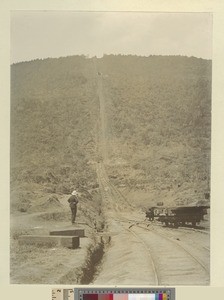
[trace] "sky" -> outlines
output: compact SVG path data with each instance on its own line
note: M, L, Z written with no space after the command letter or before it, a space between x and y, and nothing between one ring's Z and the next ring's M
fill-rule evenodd
M90 57L94 56L101 57L105 54L130 54L143 56L156 55L180 55L193 56L208 59L212 58L212 13L160 13L138 12L84 12L62 11L11 11L11 63L24 61L28 61L39 58L56 57L62 57L72 55L85 55Z

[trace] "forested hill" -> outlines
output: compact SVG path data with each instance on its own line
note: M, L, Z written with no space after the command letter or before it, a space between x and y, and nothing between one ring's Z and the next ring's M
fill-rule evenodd
M93 63L82 56L75 56L66 58L38 60L16 64L11 66L11 178L13 183L17 182L20 186L25 182L36 183L42 186L47 186L49 190L59 192L70 192L72 188L87 184L92 185L96 180L92 167L88 165L88 161L96 159L96 135L98 123L99 109L98 99L96 93L96 82L94 78Z
M211 61L177 56L154 56L146 57L115 55L106 55L102 58L86 58L82 56L74 56L63 58L39 60L11 65L11 172L12 188L24 185L24 183L46 186L53 192L68 192L72 186L84 186L88 188L96 183L93 162L101 159L98 144L100 123L99 118L99 99L97 93L97 85L98 75L102 78L107 120L108 148L110 162L108 169L116 184L131 189L155 190L168 192L174 190L178 199L177 186L184 192L195 191L196 198L209 188L211 102Z
M123 184L147 191L153 195L166 201L169 195L172 200L179 201L186 203L205 200L203 194L209 191L210 169L211 100L211 61L192 57L170 56L153 56L147 57L107 55L100 62L102 73L107 74L104 82L106 98L108 102L108 115L110 119L111 143L110 148L113 152L113 157L122 157L124 162L128 162L127 169L132 168L121 175ZM112 174L116 176L116 167Z

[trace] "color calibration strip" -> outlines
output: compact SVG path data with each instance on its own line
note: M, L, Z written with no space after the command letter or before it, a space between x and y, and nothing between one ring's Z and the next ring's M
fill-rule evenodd
M135 294L130 293L122 294L118 294L114 293L110 294L83 294L82 300L169 300L168 294L165 292L163 293L153 293L139 294L133 293Z
M175 300L175 289L173 288L166 289L166 288L162 289L154 288L143 289L139 288L140 289L134 288L130 289L120 288L103 288L91 289L87 288L79 289L73 288L75 289L63 289L60 288L52 290L52 300Z
M168 288L170 289L164 288L110 288L112 289L107 288L97 289L98 288L92 289L87 289L75 289L75 295L77 299L74 300L175 300L175 289L173 288Z

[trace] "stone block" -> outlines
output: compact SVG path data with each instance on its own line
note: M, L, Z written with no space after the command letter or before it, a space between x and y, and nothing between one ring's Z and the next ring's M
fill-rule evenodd
M84 229L74 229L70 230L66 230L52 231L50 233L51 236L74 236L83 237L85 236L85 232Z
M54 247L61 246L69 248L74 249L78 248L80 244L79 237L77 236L47 236L29 235L23 235L19 237L19 244L23 244L30 245L39 246Z

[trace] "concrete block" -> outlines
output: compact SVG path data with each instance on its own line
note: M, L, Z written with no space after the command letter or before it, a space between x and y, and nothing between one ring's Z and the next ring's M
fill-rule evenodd
M74 229L70 230L66 230L52 231L50 233L51 236L74 236L83 237L85 236L85 232L84 229Z
M38 246L45 246L50 247L61 246L74 249L78 248L80 244L79 237L77 236L47 236L29 235L23 235L19 237L19 244L33 245Z

